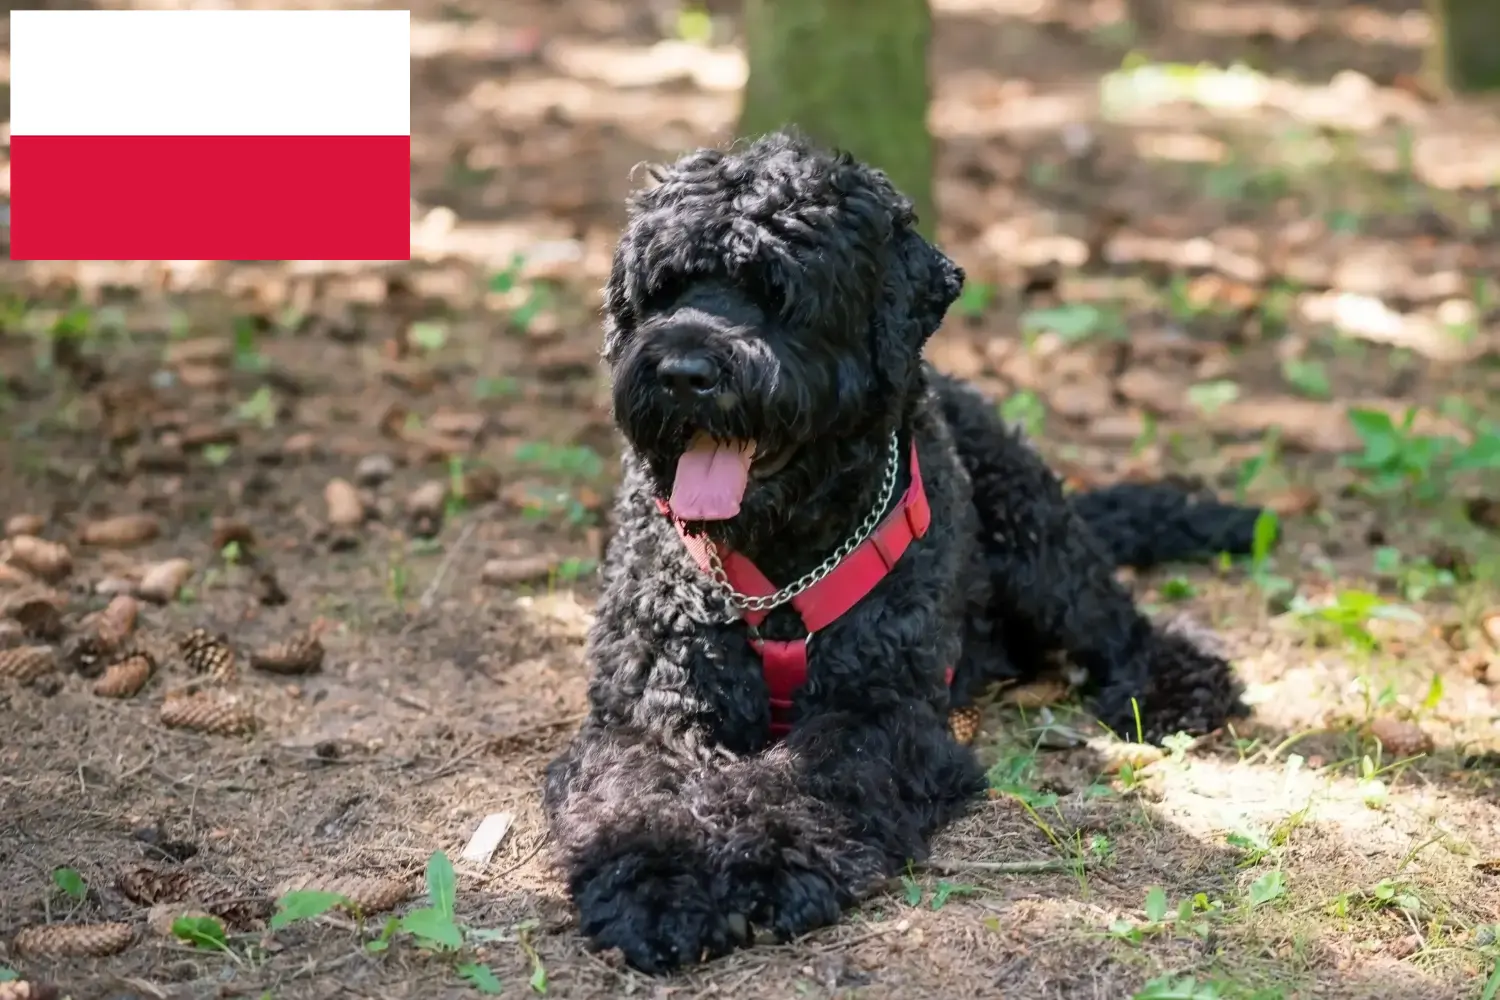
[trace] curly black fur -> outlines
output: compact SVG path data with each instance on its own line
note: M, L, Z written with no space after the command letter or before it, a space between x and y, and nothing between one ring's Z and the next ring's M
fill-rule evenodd
M1058 649L1087 670L1098 716L1122 735L1152 737L1214 728L1241 707L1229 665L1180 633L1155 630L1112 576L1119 561L1145 563L1248 547L1256 512L1191 499L1169 488L1124 486L1068 499L1054 474L976 392L924 364L922 348L961 289L963 272L914 231L912 208L880 172L779 133L729 153L703 149L656 173L657 185L634 198L606 289L604 356L612 371L615 417L625 437L624 471L589 650L594 667L589 720L546 776L545 804L583 932L599 947L618 947L636 968L660 972L747 944L756 925L784 940L831 922L862 893L925 852L931 833L960 814L986 783L974 754L951 739L945 717L995 680L1029 677ZM785 583L817 565L855 530L877 499L891 432L918 452L933 524L864 600L816 636L790 736L770 742L768 692L743 622L693 562L656 501L669 496L675 464L693 432L758 442L755 475L736 518L687 526L747 555L773 580ZM660 378L663 360L690 358L703 392L670 392ZM783 606L761 626L770 639L804 635L798 614Z

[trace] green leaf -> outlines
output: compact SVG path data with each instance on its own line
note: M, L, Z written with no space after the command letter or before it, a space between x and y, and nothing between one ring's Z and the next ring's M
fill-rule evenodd
M546 970L539 957L532 953L533 970L529 980L529 987L538 994L546 994L548 990L548 976Z
M1084 339L1100 331L1108 320L1105 312L1097 306L1081 303L1072 303L1049 308L1031 310L1021 316L1020 326L1022 333L1038 333L1050 330L1069 343Z
M974 318L981 316L993 300L996 290L994 286L983 282L967 282L953 308L959 315Z
M353 908L352 902L346 897L340 894L328 892L308 890L285 893L277 902L277 912L271 917L269 925L272 930L276 930L296 921L311 919L341 905Z
M684 41L707 46L712 37L712 19L706 11L685 7L677 15L677 36Z
M365 948L368 952L375 953L383 952L388 949L395 934L400 928L401 922L399 918L391 917L386 922L379 937L366 943Z
M1374 569L1376 573L1383 575L1393 575L1399 571L1403 560L1402 554L1398 548L1390 546L1384 546L1377 549L1374 554Z
M923 892L922 886L914 879L908 876L903 877L904 889L904 894L907 904L914 907L920 904L922 898Z
M1282 372L1285 379L1299 392L1307 396L1320 399L1330 398L1332 394L1331 385L1325 366L1317 360L1288 359L1283 363Z
M1383 411L1357 408L1350 408L1345 414L1367 450L1361 458L1362 463L1378 467L1396 457L1400 453L1401 436L1388 414Z
M1145 910L1147 918L1153 923L1159 923L1164 920L1168 912L1168 900L1164 889L1160 886L1153 886L1148 890L1145 900Z
M1282 897L1285 893L1285 878L1283 873L1279 870L1268 872L1253 882L1250 888L1250 901L1252 906L1258 906Z
M437 850L430 856L426 870L426 877L429 895L433 908L451 919L455 911L456 877L452 864L443 851Z
M461 932L452 917L433 908L423 908L412 911L401 918L401 928L419 939L425 944L443 950L457 950L462 947L463 941Z
M428 321L412 323L409 333L409 339L425 352L432 352L441 349L447 341L448 331L443 325Z
M1257 567L1262 567L1266 561L1279 533L1279 518L1275 511L1265 508L1258 516L1253 527L1252 550L1252 563Z
M1441 701L1444 693L1444 685L1441 675L1434 673L1427 692L1422 703L1423 711L1430 711L1436 708Z
M75 901L81 901L87 896L87 885L81 876L75 869L67 867L59 867L52 872L52 879L59 889Z
M1500 434L1491 434L1478 436L1471 445L1456 455L1452 461L1451 468L1454 472L1500 469Z
M1500 959L1497 959L1494 967L1484 986L1480 1000L1495 1000L1500 994Z
M1194 596L1195 589L1190 581L1184 577L1178 576L1169 579L1161 586L1161 595L1164 600L1175 601L1188 599Z
M188 917L184 916L174 920L171 926L172 934L179 939L196 947L206 947L221 950L227 950L227 939L224 926L218 919L211 916Z
M507 267L492 276L489 283L490 290L499 293L509 292L515 285L525 265L525 259L523 255L516 253Z
M1190 386L1187 392L1187 398L1196 407L1206 413L1212 413L1238 398L1240 394L1240 386L1231 380L1216 380Z
M1019 425L1030 438L1039 437L1044 426L1047 413L1046 406L1035 393L1024 390L1007 397L1000 405L999 411L1002 418L1008 425Z
M484 994L497 995L502 992L502 983L488 967L477 963L463 963L457 966L457 971L460 976L468 981L475 989Z
M0 966L0 982L10 982L19 979L19 974L9 967Z
M966 895L979 891L973 886L955 884L945 881L939 881L931 903L931 909L938 910L954 895Z
M1221 989L1214 983L1201 984L1192 976L1175 977L1168 975L1151 980L1132 996L1132 1000L1220 1000L1223 996Z

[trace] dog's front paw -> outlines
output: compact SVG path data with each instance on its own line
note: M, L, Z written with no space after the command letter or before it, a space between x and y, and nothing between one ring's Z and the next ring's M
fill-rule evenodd
M574 893L579 910L580 928L596 949L618 948L628 964L646 973L659 974L690 964L726 954L745 936L745 922L719 911L703 877L692 870L690 858L636 855L614 858L581 884Z
M777 940L784 942L818 928L835 923L840 917L844 901L828 873L797 867L785 867L770 863L763 865L742 865L726 874L716 891L728 910L748 915L757 926L772 931Z

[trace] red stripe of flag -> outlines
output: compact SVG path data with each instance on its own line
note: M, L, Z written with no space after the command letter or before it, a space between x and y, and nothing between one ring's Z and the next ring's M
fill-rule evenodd
M410 257L410 136L17 136L11 136L11 257L17 260L404 260Z

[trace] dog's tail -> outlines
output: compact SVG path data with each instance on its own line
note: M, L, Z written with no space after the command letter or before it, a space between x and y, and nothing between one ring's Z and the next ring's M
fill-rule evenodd
M1223 503L1167 483L1122 483L1070 496L1075 510L1105 545L1117 564L1143 568L1167 562L1210 559L1223 551L1235 555L1251 554L1260 508Z

